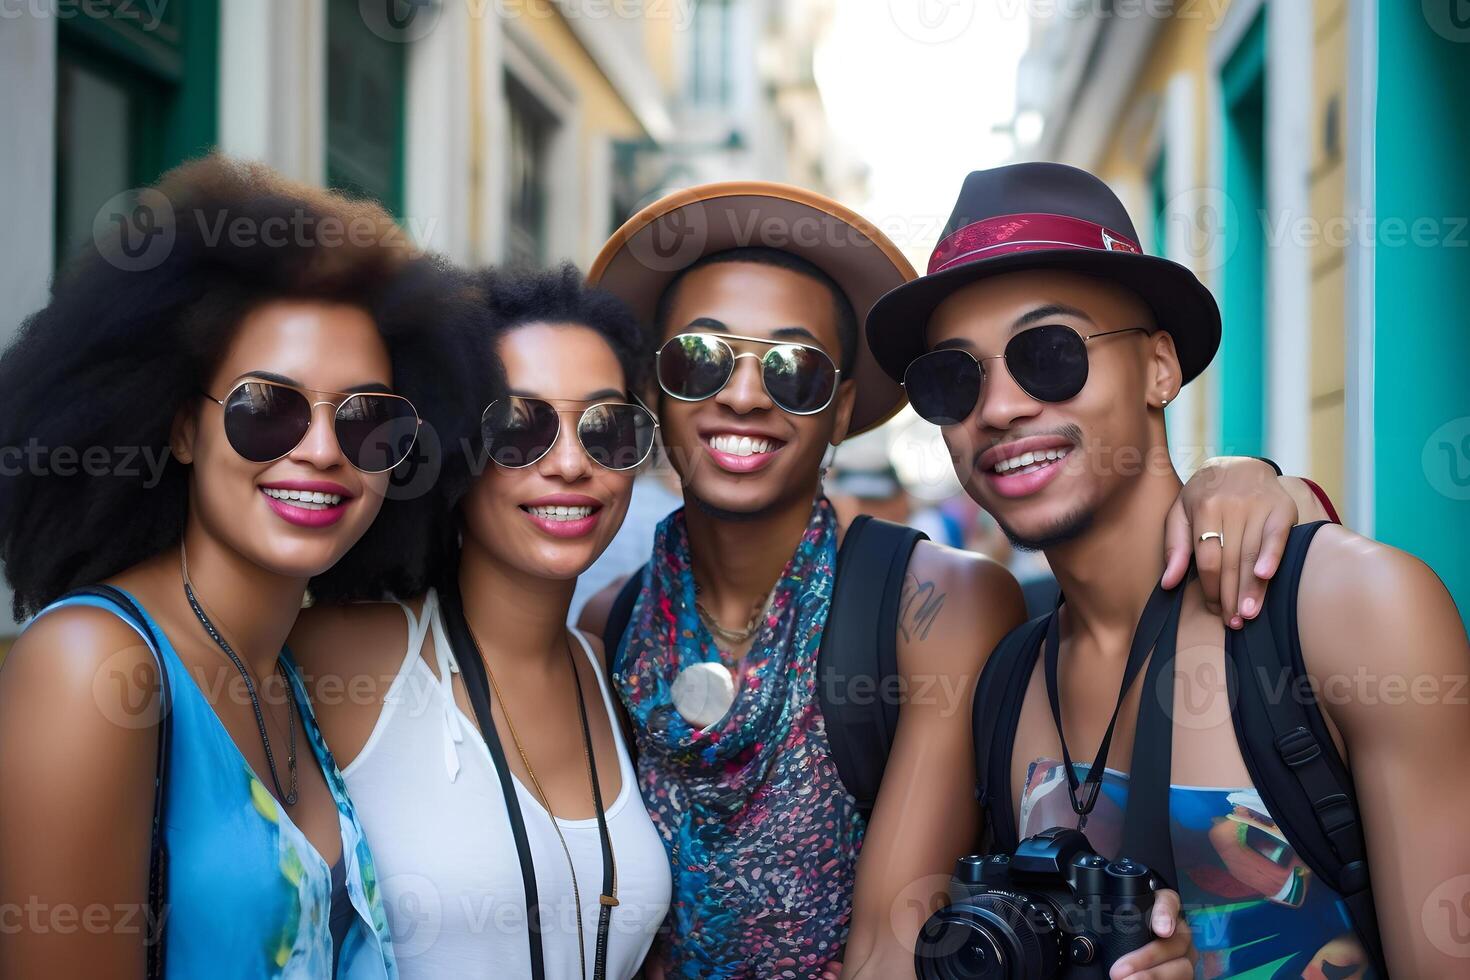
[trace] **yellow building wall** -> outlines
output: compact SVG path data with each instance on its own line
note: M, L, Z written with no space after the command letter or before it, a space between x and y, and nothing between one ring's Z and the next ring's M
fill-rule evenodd
M1148 187L1153 156L1144 153L1148 140L1160 120L1169 80L1182 73L1194 77L1194 149L1195 171L1193 181L1198 188L1208 185L1207 87L1205 81L1211 25L1206 17L1177 17L1161 26L1157 37L1120 112L1111 139L1101 155L1097 174L1114 186ZM1209 446L1208 411L1197 412L1195 432L1179 432L1171 420L1170 439L1174 447ZM1135 225L1147 241L1147 214L1133 214ZM1195 270L1207 284L1210 277L1200 269ZM1195 385L1208 383L1202 378Z
M1311 358L1310 391L1311 473L1342 510L1346 507L1344 443L1345 421L1345 236L1351 231L1343 218L1345 207L1345 166L1343 152L1347 47L1347 0L1314 0L1313 105L1310 199L1314 230L1320 233L1311 258ZM1338 127L1336 145L1330 147L1326 132L1330 124Z
M1344 117L1347 50L1347 0L1310 0L1314 5L1313 70L1313 125L1303 137L1312 141L1310 183L1311 228L1318 237L1311 256L1310 473L1342 508L1346 504L1344 475L1345 387L1345 236L1357 232L1345 222ZM1212 23L1208 17L1174 18L1163 26L1120 113L1114 133L1099 162L1098 174L1116 186L1148 187L1150 159L1142 153L1160 111L1168 81L1178 73L1193 75L1196 104L1195 153L1197 186L1208 187L1212 148L1208 144L1208 55ZM1192 434L1200 445L1209 443L1204 427L1208 412L1199 414L1201 430ZM1337 146L1329 146L1327 126L1337 126ZM1334 102L1336 118L1329 124Z

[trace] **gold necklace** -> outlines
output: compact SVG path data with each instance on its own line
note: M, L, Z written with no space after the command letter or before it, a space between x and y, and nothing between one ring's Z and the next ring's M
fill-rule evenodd
M500 704L507 728L530 779L535 795L549 816L569 866L577 914L578 951L582 977L586 978L585 939L581 911L580 890L573 859L564 836L513 723L507 702L500 690L488 661L482 654L481 659L496 699ZM600 904L617 907L617 868L609 834L607 851L611 857L612 895L600 896ZM583 740L584 760L595 804L597 790L592 765L590 734ZM574 656L564 634L564 642L579 701L582 697L580 677ZM466 624L477 647L483 648L466 620Z

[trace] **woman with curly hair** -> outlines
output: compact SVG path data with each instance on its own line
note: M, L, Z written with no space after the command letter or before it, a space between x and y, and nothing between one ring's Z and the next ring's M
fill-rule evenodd
M403 977L629 978L639 969L668 906L671 876L664 849L641 801L598 639L566 626L577 577L607 548L628 509L636 469L652 452L656 423L637 396L653 356L629 310L567 266L558 271L487 274L483 281L495 352L504 365L510 396L482 388L478 438L447 462L441 508L453 517L454 544L432 590L408 602L315 607L301 617L290 643L311 675L345 681L351 698L316 688L321 723L376 852Z
M420 488L424 430L464 417L456 396L485 386L469 339L480 332L463 277L416 253L380 207L284 181L266 168L210 157L168 173L155 189L176 239L155 267L135 270L94 244L58 276L51 298L0 361L0 447L22 447L26 464L7 468L0 489L0 547L18 615L36 615L8 655L0 684L0 905L21 911L24 926L0 943L0 976L395 977L390 938L373 862L340 772L325 745L285 641L309 592L343 594L342 580L327 571L344 558L352 587L410 592L424 587L434 540Z

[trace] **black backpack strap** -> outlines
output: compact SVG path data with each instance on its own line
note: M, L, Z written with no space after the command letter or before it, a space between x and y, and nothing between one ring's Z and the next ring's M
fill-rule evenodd
M985 829L986 853L1003 851L1009 854L1019 842L1011 789L1011 765L1016 733L1026 689L1036 665L1049 621L1054 613L1047 613L1015 628L1004 637L987 659L978 682L972 709L972 725L977 773L976 796L985 810Z
M610 609L602 637L606 654L609 672L617 673L626 632L639 596L648 567L646 563L629 576L619 591Z
M150 833L150 861L148 891L150 919L147 925L154 932L146 937L147 949L146 976L151 980L160 980L164 975L164 924L167 907L168 856L164 830L165 826L171 738L172 696L170 681L160 642L143 613L123 591L101 584L70 591L57 600L79 597L101 598L108 602L144 636L157 670L160 712L153 798L153 812Z
M519 861L527 910L527 932L532 980L545 980L545 972L542 937L544 927L531 849L512 774L493 719L488 680L480 652L466 621L457 588L453 585L440 589L440 605L445 627L482 735L496 768Z
M897 634L903 583L914 547L928 536L915 529L862 515L849 524L837 558L832 598L818 655L817 674L818 698L834 763L845 788L854 797L865 819L871 814L897 726L899 711Z
M1372 895L1362 823L1351 774L1336 748L1310 682L1300 646L1297 619L1297 598L1302 571L1312 539L1324 521L1293 528L1279 569L1269 587L1261 613L1240 631L1227 631L1227 683L1237 741L1256 790L1288 842L1313 874L1342 897L1357 933L1380 978L1387 977Z
M610 610L602 636L606 661L608 688L614 693L615 713L630 760L636 768L637 762L637 745L634 728L618 691L616 679L631 617L641 592L648 566L647 562L627 578L619 591Z

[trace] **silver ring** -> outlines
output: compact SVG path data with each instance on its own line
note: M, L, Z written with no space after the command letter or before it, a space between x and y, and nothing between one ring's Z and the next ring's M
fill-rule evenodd
M1201 543L1213 539L1219 541L1222 548L1224 544L1223 537L1221 533L1217 531L1207 531L1200 535L1199 540Z

